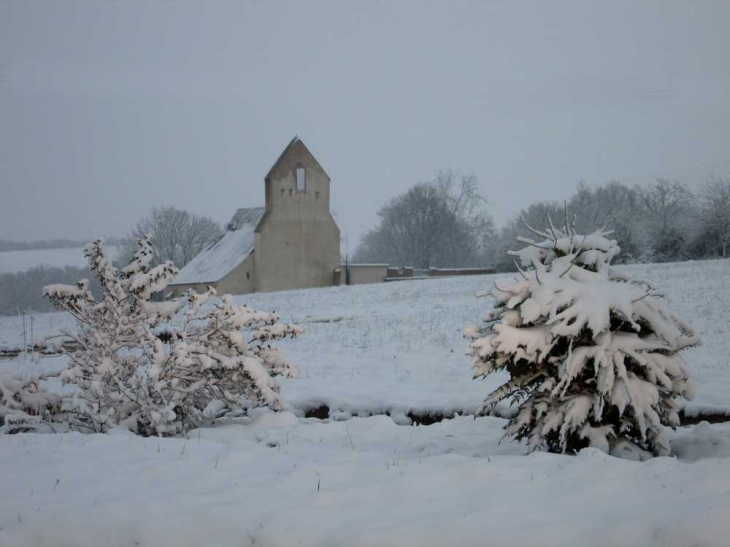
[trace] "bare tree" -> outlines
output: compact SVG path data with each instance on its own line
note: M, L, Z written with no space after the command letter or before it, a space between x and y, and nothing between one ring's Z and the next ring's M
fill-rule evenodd
M695 213L694 206L695 198L691 191L685 186L679 183L662 179L658 179L654 184L641 189L641 195L649 222L650 244L652 248L652 260L661 261L681 259L685 256L689 230Z
M173 262L181 268L188 263L207 246L223 234L220 225L208 217L201 216L171 207L153 208L149 215L138 222L132 230L129 239L130 243L124 246L117 259L121 264L130 261L136 247L135 242L143 238L145 234L151 234L154 254L153 264L161 264L168 260Z
M474 174L464 175L449 170L438 172L433 181L417 184L404 193L390 200L378 213L381 221L374 229L365 234L353 259L362 262L386 262L390 264L423 268L446 266L454 267L473 265L481 262L486 243L493 237L494 227L491 217L486 210L486 202L478 190L478 179Z
M700 204L700 232L694 246L698 256L720 256L726 259L730 254L730 179L712 178L705 183L700 192L699 198Z
M487 208L487 200L480 194L478 177L473 173L462 175L447 168L438 172L434 182L440 189L444 199L455 218L465 225L475 241L472 253L476 255L483 254L489 247L495 236L495 227L493 219Z

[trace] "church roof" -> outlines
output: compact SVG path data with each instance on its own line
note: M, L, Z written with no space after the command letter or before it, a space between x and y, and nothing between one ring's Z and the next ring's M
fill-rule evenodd
M181 270L170 285L215 283L223 279L244 261L254 250L254 231L266 211L264 207L244 208L238 209L227 226L225 232L220 238L205 249Z
M265 177L265 180L269 179L291 150L298 145L304 148L304 149L314 163L326 174L326 173L322 167L303 142L296 134L279 156L270 169Z

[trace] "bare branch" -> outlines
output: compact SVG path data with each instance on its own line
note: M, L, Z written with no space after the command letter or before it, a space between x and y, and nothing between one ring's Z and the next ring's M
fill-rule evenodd
M525 217L521 216L521 219L524 225L528 230L541 237L545 239L551 239L551 237L549 233L540 231L535 229L530 226L524 218Z

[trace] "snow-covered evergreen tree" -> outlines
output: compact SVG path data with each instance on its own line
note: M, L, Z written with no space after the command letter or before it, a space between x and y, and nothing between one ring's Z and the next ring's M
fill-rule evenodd
M76 286L52 285L45 287L44 292L58 307L72 313L79 330L63 332L71 364L61 375L63 382L79 386L76 395L64 401L64 409L71 418L72 425L100 432L114 426L122 426L143 435L171 435L183 433L208 421L227 410L249 406L266 405L276 410L285 406L279 395L279 386L272 376L295 377L298 370L271 345L272 341L301 333L297 326L280 324L278 315L235 304L230 294L217 298L214 288L201 296L191 291L181 298L165 302L151 302L149 297L165 288L178 271L170 261L150 269L153 254L149 236L139 240L138 248L130 264L120 271L113 265L101 240L88 245L85 252L92 271L101 284L104 296L97 301L88 290L88 281L82 280Z
M510 251L524 266L512 282L498 282L488 294L497 302L484 327L470 327L466 330L476 379L500 371L509 372L510 380L490 394L479 411L487 415L503 399L519 406L517 413L506 425L504 435L527 441L530 449L569 453L591 445L616 456L637 457L647 451L657 456L670 453L663 426L679 426L676 397L692 398L695 390L688 366L678 352L700 342L688 324L666 306L659 293L645 282L632 280L609 265L620 250L608 231L599 230L587 235L578 235L568 222L561 231L551 224L547 231L532 230L540 239L517 238L527 246L518 252Z

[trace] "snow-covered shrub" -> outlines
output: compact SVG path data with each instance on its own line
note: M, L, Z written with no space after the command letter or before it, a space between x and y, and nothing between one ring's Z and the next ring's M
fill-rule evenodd
M567 221L564 229L532 230L541 239L518 238L528 246L511 254L519 259L523 268L511 282L497 282L489 293L496 301L495 309L486 319L486 326L466 329L476 379L504 369L511 378L488 396L479 412L488 414L503 399L518 405L518 411L505 428L505 435L527 441L531 450L544 449L554 452L572 452L591 445L611 454L633 457L645 451L662 456L670 453L663 426L680 425L675 397L693 398L695 388L688 367L678 352L699 343L690 326L665 305L660 294L645 282L632 280L614 270L609 263L621 251L614 240L607 239L611 232L600 230L588 235L577 235Z
M38 379L24 379L18 375L0 370L0 429L10 433L36 430L40 423L50 419L50 415L58 410L60 397L45 390Z
M88 281L82 280L76 286L52 285L45 287L44 292L58 307L71 313L77 322L78 330L63 333L71 362L69 368L61 373L62 380L79 388L76 394L63 402L72 425L100 432L114 426L122 426L143 435L175 435L201 425L227 410L249 406L266 405L276 410L284 407L274 375L297 376L297 369L270 344L274 340L299 334L299 327L280 324L278 315L235 304L230 294L217 298L214 288L201 296L190 291L181 298L165 302L151 302L149 297L165 288L178 271L170 261L150 269L152 250L149 236L139 240L138 249L129 265L119 271L112 263L101 240L88 245L85 252L92 271L101 284L104 295L97 301L87 289Z

